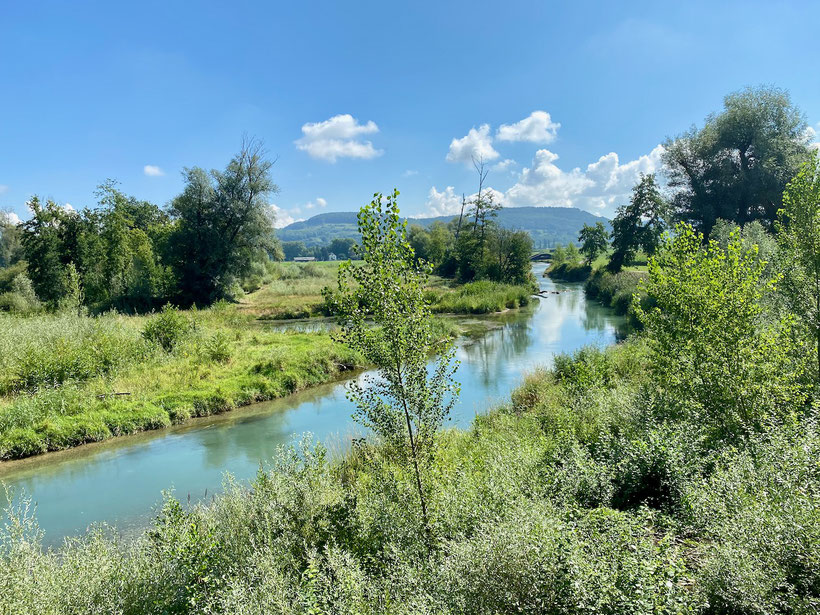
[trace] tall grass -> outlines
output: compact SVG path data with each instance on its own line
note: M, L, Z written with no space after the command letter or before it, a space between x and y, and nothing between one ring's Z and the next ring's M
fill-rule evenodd
M248 403L285 396L295 391L327 381L360 363L356 355L333 343L327 332L302 333L270 331L249 324L249 319L223 303L210 309L180 313L174 311L145 317L48 315L26 318L0 315L0 459L22 457L143 430L159 428L200 416L223 412ZM169 343L167 322L170 314L172 323L184 321L184 330Z
M511 285L488 281L477 281L468 283L450 290L431 290L429 294L433 311L440 313L483 314L517 308L530 304L533 290L529 285Z

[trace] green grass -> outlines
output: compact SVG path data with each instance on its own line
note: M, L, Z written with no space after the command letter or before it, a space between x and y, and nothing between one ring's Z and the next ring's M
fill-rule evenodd
M270 471L260 473L250 488L227 479L225 493L209 504L189 508L169 498L150 529L139 540L125 543L101 531L68 541L60 551L42 551L34 521L19 507L0 541L0 612L7 613L446 613L815 613L820 602L820 437L812 420L795 429L775 428L730 446L717 443L706 449L700 426L689 421L659 421L647 396L646 350L640 343L630 343L605 351L590 349L557 359L555 369L533 372L507 403L475 421L470 430L442 432L438 446L423 467L433 542L428 552L418 509L414 474L400 452L374 443L358 445L341 459L329 460L323 447L307 443L279 453Z
M230 306L218 305L212 309L180 313L190 321L190 328L171 353L145 339L141 332L153 317L135 317L110 314L95 318L60 315L45 315L27 318L0 315L0 445L0 459L17 458L65 448L132 432L163 427L195 417L224 412L242 405L283 396L329 380L359 364L358 357L333 342L327 333L276 332L250 323L249 318Z
M533 289L528 285L511 285L488 281L478 281L451 288L441 288L429 291L432 310L436 313L481 314L503 311L507 309L514 309L528 305L532 297Z

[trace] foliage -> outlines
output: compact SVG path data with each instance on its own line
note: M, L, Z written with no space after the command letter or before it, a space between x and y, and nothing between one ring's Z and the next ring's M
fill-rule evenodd
M359 216L362 266L354 266L348 261L339 267L338 292L331 297L342 328L337 339L364 356L377 370L377 375L368 375L363 382L352 382L348 388L348 396L357 406L356 419L392 445L405 449L408 443L414 468L425 527L429 531L424 491L421 480L419 458L431 448L436 433L449 413L458 390L452 379L457 366L454 362L454 352L448 339L441 339L433 328L431 314L424 289L429 267L421 268L415 261L413 250L406 238L406 222L401 223L397 202L398 192L394 191L383 203L382 194L375 194L372 202L361 209ZM432 373L428 375L428 361L432 355L438 355Z
M816 358L813 368L815 379L820 383L820 164L816 151L794 179L789 183L783 196L783 207L780 211L777 238L782 251L783 273L782 293L793 313L802 315L797 324L803 329Z
M513 285L484 280L461 285L453 289L447 289L442 292L428 291L431 304L431 311L439 313L474 314L483 314L519 308L529 304L534 290L530 284Z
M231 288L237 280L249 272L254 261L273 248L272 214L265 198L279 190L270 177L272 162L266 160L260 144L251 141L245 143L238 154L231 160L224 171L213 170L209 173L200 168L187 169L185 173L186 185L182 194L175 198L171 205L171 214L177 220L170 239L173 252L173 266L179 285L179 292L194 303L207 304L216 299L229 297Z
M630 264L639 250L643 250L648 255L654 254L658 247L665 229L665 221L667 214L667 204L661 196L653 174L643 175L633 189L630 204L619 207L612 222L612 251L607 269L616 274L625 265Z
M674 139L667 140L663 157L674 194L672 203L677 217L692 224L707 237L718 218L742 225L758 219L768 226L775 220L786 184L795 176L808 155L807 125L803 115L792 103L787 92L772 87L742 89L725 97L723 111L707 117L703 129L693 129Z
M592 271L591 265L585 264L574 264L564 261L557 265L553 264L548 268L545 274L554 280L570 282L582 282L588 279Z
M172 352L191 330L191 323L187 317L174 306L167 304L162 309L160 313L150 318L143 328L142 335L147 341L157 345L167 352Z
M609 233L602 222L596 222L594 226L585 224L579 233L578 240L581 244L580 252L584 255L587 264L590 265L595 261L598 256L607 251L609 239Z
M800 387L801 373L804 368L789 333L790 320L771 323L764 321L762 303L766 296L774 292L774 280L763 281L764 264L756 257L756 250L746 251L737 232L733 233L725 251L714 240L702 248L703 238L687 225L677 226L674 239L667 240L661 252L650 261L645 290L655 305L647 311L637 302L634 309L645 328L651 350L650 365L656 381L664 385L657 402L659 412L671 416L689 415L711 428L713 437L732 438L759 430L772 421L789 422L805 397Z
M606 305L613 308L619 315L629 315L631 324L635 325L633 308L633 297L637 294L645 311L653 304L653 300L647 297L645 292L641 291L641 281L646 277L646 273L641 271L621 271L614 274L604 269L596 269L588 279L585 285L585 293L588 298L597 300Z

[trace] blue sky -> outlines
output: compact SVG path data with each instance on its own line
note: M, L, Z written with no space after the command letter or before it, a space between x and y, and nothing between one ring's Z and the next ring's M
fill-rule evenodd
M657 169L660 143L719 109L723 95L747 85L772 84L788 89L812 126L820 131L820 84L816 41L820 2L480 2L222 2L4 2L0 24L0 206L26 218L25 201L35 193L78 208L94 205L94 186L115 177L126 192L164 205L181 190L183 166L224 167L246 133L262 139L275 162L274 177L282 191L273 197L281 224L321 212L355 210L375 192L400 188L402 210L411 216L448 212L476 186L469 153L483 152L491 168L488 182L506 205L571 205L609 216L623 202L639 172Z

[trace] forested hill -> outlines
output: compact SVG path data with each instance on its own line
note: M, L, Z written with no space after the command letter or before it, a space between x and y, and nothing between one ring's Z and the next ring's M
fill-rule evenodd
M531 234L535 248L549 248L558 243L577 242L578 234L584 224L592 224L603 219L581 209L565 207L517 207L501 209L496 220L503 227L516 230L526 230ZM335 238L358 238L356 212L330 212L314 216L307 220L293 223L277 231L278 237L283 241L301 241L307 246L326 245ZM410 224L430 225L435 221L447 222L454 216L441 216L429 218L409 218Z

